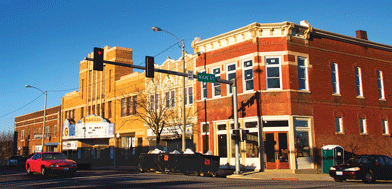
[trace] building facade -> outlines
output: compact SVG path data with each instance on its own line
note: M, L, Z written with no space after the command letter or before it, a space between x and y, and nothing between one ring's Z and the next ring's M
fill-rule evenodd
M171 152L175 150L181 151L182 147L182 141L183 123L184 113L186 120L186 136L186 147L196 152L198 134L197 133L197 113L198 111L194 105L196 80L191 80L185 77L156 72L154 79L148 78L146 80L146 93L150 110L159 115L163 115L162 118L165 123L164 129L162 130L161 135L162 145L165 146L167 151ZM175 60L168 57L166 61L161 65L155 65L155 68L184 73L182 58ZM195 55L185 53L184 57L185 59L185 72L194 70L195 62ZM156 134L151 127L147 131L147 137L152 144L156 139ZM185 91L183 87L183 79L185 79ZM182 109L185 102L185 113ZM185 98L183 98L183 94L185 94Z
M367 41L366 31L357 31L357 37L350 37L314 28L304 20L300 25L289 22L265 24L256 23L203 40L196 38L191 45L198 56L196 62L196 72L205 72L227 80L236 79L238 96L238 107L239 127L249 131L248 140L240 143L240 164L247 169L303 169L320 170L322 159L321 149L324 145L333 144L342 146L346 151L355 154L371 153L392 155L392 151L389 147L392 143L389 127L389 120L392 115L391 102L391 81L392 46ZM199 110L198 115L199 149L204 152L211 151L215 155L221 156L221 167L234 166L234 142L231 138L233 126L233 91L228 85L216 83L197 83L196 87L196 103Z
M47 108L46 113L45 128L43 124L44 122L44 110L37 111L32 113L15 117L15 126L14 130L15 134L16 153L17 155L26 156L32 153L37 152L41 152L43 147L45 152L50 151L56 152L60 151L59 144L61 136L60 133L61 106L56 106L51 108Z
M62 151L70 157L80 163L104 165L128 165L133 164L137 165L139 154L156 147L156 138L146 122L147 118L142 116L159 106L166 107L162 99L170 98L169 106L176 114L181 115L178 110L182 102L179 82L177 77L172 77L165 74L155 73L156 77L152 79L146 78L144 73L134 72L132 68L109 64L105 64L103 71L93 71L93 61L82 60L80 64L79 81L79 90L66 94L62 99ZM107 46L104 50L104 59L109 61L132 64L132 49L117 47L111 48ZM168 150L178 148L178 137L177 128L182 129L172 121L167 121L162 135L163 147ZM168 59L161 67L156 64L156 68L178 71L181 60ZM196 115L192 114L189 124L189 146L193 145L192 127L197 128ZM193 88L195 81L186 83L189 98L188 103L193 102ZM194 55L186 55L187 68L194 68ZM188 104L186 109L192 109L193 105ZM165 96L168 91L171 96ZM92 59L92 53L88 55Z

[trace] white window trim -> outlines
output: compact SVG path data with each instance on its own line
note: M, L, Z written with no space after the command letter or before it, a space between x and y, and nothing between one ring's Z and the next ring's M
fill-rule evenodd
M381 95L382 96L378 98L384 100L385 98L385 90L383 78L383 71L379 70L376 71L380 73L380 78L376 78L379 79L377 80L381 82L381 89L379 87L378 90L381 90Z
M227 69L226 75L227 80L229 78L229 74L235 73L236 74L237 67L236 63L230 63L226 65L226 71ZM230 85L226 85L227 91L228 96L229 94L233 94L233 92L230 92L231 85L230 87ZM232 65L236 65L235 66L236 69L232 71L229 71L228 67Z
M221 93L220 95L215 95L215 84L217 84L216 82L214 83L212 83L212 95L213 99L215 97L221 97ZM213 76L214 74L216 79L216 75L218 75L218 74L216 74L214 73L214 69L219 69L219 75L220 78L222 71L220 66L212 68L211 68ZM221 91L222 94L222 85L223 84L219 83Z
M333 92L334 95L339 95L340 93L340 86L339 75L339 71L338 64L336 62L332 62L334 65L335 69L335 73L336 87L336 91L335 93ZM331 71L332 73L332 70Z
M360 134L367 134L367 129L366 118L361 118L359 119L360 123L360 128L361 126L361 122L362 122L363 130L363 132L361 132L361 127L360 129Z
M254 82L253 85L253 89L249 90L246 90L246 81L248 80L245 80L245 71L251 69L252 71L252 79L250 80L254 80L254 70L253 68L254 64L254 60L251 58L246 59L242 60L242 78L241 78L243 82L242 81L243 85L243 91L246 92L253 92L254 90ZM252 66L246 68L244 64L247 61L252 61Z
M390 134L389 131L389 125L388 120L384 119L382 121L382 125L384 128L384 122L385 124L385 133L381 133L384 135L389 135Z
M298 56L297 59L297 67L299 67L298 64L298 59L303 59L304 61L304 66L300 66L303 67L305 68L305 89L298 89L304 91L309 91L309 84L308 69L308 58L300 56ZM298 79L299 81L299 78Z
M360 94L356 96L359 97L363 97L363 90L362 75L362 70L361 68L357 66L357 67L354 68L357 69L358 69L358 73L359 85L359 92ZM356 78L357 80L357 75L355 76Z
M282 82L282 69L281 64L282 66L282 61L280 60L282 60L280 56L266 56L265 59L265 76L266 86L266 90L281 90L283 89ZM268 78L267 67L279 67L279 74L280 74L279 76L280 88L269 88L268 85ZM279 66L268 66L267 63L267 59L271 59L272 58L278 58L279 60Z

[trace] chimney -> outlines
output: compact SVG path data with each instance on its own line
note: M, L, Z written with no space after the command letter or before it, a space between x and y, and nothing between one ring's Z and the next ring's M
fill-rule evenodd
M367 36L367 32L362 30L357 30L356 33L356 38L368 40Z

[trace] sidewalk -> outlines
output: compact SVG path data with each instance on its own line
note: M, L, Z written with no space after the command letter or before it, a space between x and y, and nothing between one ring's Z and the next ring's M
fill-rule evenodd
M298 174L294 173L290 170L267 170L264 172L246 172L238 175L232 174L233 175L228 175L227 178L238 179L249 179L268 180L278 180L299 181L334 181L334 179L327 174Z
M226 178L233 179L246 179L269 180L277 180L300 181L334 181L334 179L327 174L298 174L294 173L290 170L265 170L265 172L252 172L254 171L246 172L242 173L238 175L233 174L233 170L224 170L220 169L217 175L220 176L226 176ZM139 167L137 166L118 166L116 167L112 166L104 166L100 167L91 167L91 169L108 170L112 170L133 171L139 171Z

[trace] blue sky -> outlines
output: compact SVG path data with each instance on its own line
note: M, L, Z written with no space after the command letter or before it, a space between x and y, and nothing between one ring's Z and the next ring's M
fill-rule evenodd
M153 32L150 27L157 26L172 33L180 39L185 38L186 52L194 54L190 44L195 37L206 39L247 25L255 22L264 23L274 23L288 21L299 24L301 20L307 20L315 28L354 37L356 30L366 30L369 40L392 46L392 2L375 0L337 1L333 0L325 1L240 1L228 0L224 1L204 0L197 1L155 0L104 1L100 0L85 1L81 0L40 0L30 1L8 0L0 0L0 77L1 81L0 98L0 131L13 131L15 117L44 109L44 96L39 90L25 88L26 84L48 91L48 108L61 104L61 97L65 94L78 89L79 64L95 47L114 46L132 48L134 64L144 66L144 59L146 55L155 56L177 42L175 38L164 32ZM181 49L175 46L155 58L155 63L162 64L167 56L177 60L181 55Z

